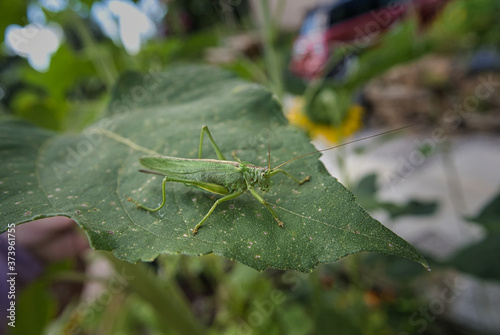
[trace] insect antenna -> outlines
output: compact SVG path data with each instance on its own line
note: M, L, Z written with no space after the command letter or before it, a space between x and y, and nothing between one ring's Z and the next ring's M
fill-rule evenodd
M299 156L291 159L273 168L273 170L275 170L293 161L309 155L321 152L330 150L350 144L368 139L379 136L387 134L418 125L423 123L415 123L413 124L412 124L401 127L387 131L377 134L368 136L354 140L350 141L337 145L327 148L315 151L305 154Z
M272 172L271 171L271 161L270 163L271 157L271 146L269 142L268 147L268 173Z

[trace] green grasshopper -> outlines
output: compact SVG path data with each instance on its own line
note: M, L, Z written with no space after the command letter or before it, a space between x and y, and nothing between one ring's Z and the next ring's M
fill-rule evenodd
M305 156L328 150L376 136L382 135L380 134L366 137L324 149L308 153L294 158L271 169L270 164L270 150L268 160L268 167L261 167L242 162L233 152L236 161L228 161L217 146L207 126L203 126L201 132L198 159L192 159L163 156L145 156L140 158L140 162L143 166L152 170L139 170L140 172L151 173L165 176L162 183L162 203L156 208L150 208L131 198L126 199L134 204L139 208L152 212L160 210L166 203L165 186L166 182L177 182L194 186L210 192L224 196L216 201L205 216L198 223L191 232L196 235L199 229L219 204L236 198L243 194L246 190L269 210L279 226L283 227L284 223L280 220L273 209L255 189L257 186L264 193L268 191L271 185L271 177L279 173L283 174L291 179L300 186L311 179L309 175L301 181L279 167ZM201 159L203 139L205 132L208 137L219 159ZM399 128L382 133L383 134L403 129Z
M154 171L140 170L142 172L165 175L162 184L162 202L158 208L149 208L130 198L127 200L136 204L138 208L153 212L160 210L165 205L165 182L178 182L195 186L215 194L223 195L223 197L217 200L208 212L193 229L193 235L197 234L198 230L220 203L237 198L247 190L270 211L280 227L284 225L270 206L254 188L258 187L263 192L267 192L271 185L271 177L280 172L301 185L311 179L309 176L300 181L284 170L277 168L271 169L270 162L268 167L261 167L245 163L240 160L233 154L236 161L228 161L215 142L207 126L202 126L200 138L199 155L198 159L192 159L162 156L145 156L140 158L141 165ZM219 159L201 159L203 139L205 132L208 137Z

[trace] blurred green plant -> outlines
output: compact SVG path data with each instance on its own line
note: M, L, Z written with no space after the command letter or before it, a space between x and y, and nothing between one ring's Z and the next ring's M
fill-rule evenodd
M484 206L475 217L466 218L471 222L481 225L485 230L485 237L480 241L467 246L460 250L453 256L449 262L445 262L445 265L451 265L459 270L476 276L483 279L500 281L500 270L498 266L498 258L496 257L500 251L500 192L491 199L489 203Z
M409 281L423 271L413 263L375 255L355 255L335 264L319 266L315 272L308 274L270 269L260 273L239 263L214 256L193 257L161 255L155 264L132 266L106 254L119 274L125 267L137 282L127 281L120 290L95 301L75 300L57 316L55 311L64 308L47 291L49 284L62 280L56 276L36 282L22 294L18 313L19 320L32 320L19 328L20 334L39 333L42 328L45 334L68 333L72 328L90 333L115 334L136 334L140 332L155 334L175 333L192 325L191 332L225 333L300 334L341 332L367 334L397 334L404 331L411 333L416 331L408 317L421 307L421 303L410 290ZM170 37L162 41L151 42L135 57L130 57L108 40L94 36L94 59L83 49L76 50L65 43L55 56L51 69L46 73L36 73L23 61L2 55L0 79L7 88L7 104L0 107L46 128L78 132L104 115L110 80L96 62L102 57L110 61L117 74L132 68L146 70L167 67L175 62L198 59L203 53L203 47L218 45L217 29L204 33ZM441 16L429 34L443 51L465 50L486 44L497 45L499 40L498 2L482 0L476 2L456 0L451 15ZM371 50L361 56L358 69L346 86L326 86L325 99L316 102L327 121L344 119L355 88L382 72L398 59L410 59L425 51L419 47L407 54L396 47L411 47L410 39L420 39L410 21L387 36L387 48ZM498 197L472 221L484 223L489 233L483 244L479 243L459 253L451 264L464 271L488 278L498 279L494 259L489 260L486 267L478 265L485 254L495 257L498 243L493 227ZM269 77L280 80L277 84L289 89L290 80L266 73L270 60L242 58L227 66L252 79L267 83ZM0 4L1 28L8 22L22 24L26 6L23 2L5 3ZM359 200L367 206L384 207L373 195L375 177L368 176L358 187ZM417 211L410 202L409 207L385 206L394 216L436 210L433 203L417 206ZM275 34L268 43L283 60L288 47L280 46ZM89 282L102 282L108 287L116 287L116 277L108 279L82 278L77 280ZM332 101L347 101L338 105L346 107L334 109L340 114L329 117L328 111ZM427 329L430 334L442 333L439 318ZM55 19L65 27L72 24L62 17ZM176 297L175 306L181 306L178 310L168 305L171 297ZM69 269L62 267L57 270L64 277ZM311 88L307 94L320 96ZM113 98L120 98L119 92Z
M358 200L366 210L371 211L379 209L386 211L389 215L391 219L395 219L401 216L411 215L412 216L422 216L435 214L439 204L435 201L423 201L415 199L409 199L406 203L400 204L379 200L376 194L378 189L377 184L377 175L374 173L370 173L359 180L359 181L352 189L353 192Z
M87 257L87 263L102 262L105 258L112 266L113 272L85 278L87 284L100 284L101 289L93 291L94 295L86 295L66 306L58 317L49 320L41 316L30 323L26 323L23 329L29 333L58 334L100 333L105 334L135 334L145 332L153 334L183 333L196 334L309 334L313 333L328 334L333 329L344 334L398 334L404 331L411 333L415 330L408 317L420 308L423 301L416 298L409 288L408 278L387 276L388 268L394 265L401 269L401 263L388 262L387 257L362 255L334 264L320 266L314 273L306 274L293 271L273 270L258 272L239 263L211 255L196 258L183 256L163 255L154 263L133 265L117 259L109 253L96 252ZM53 273L50 280L44 279L33 284L36 292L28 291L25 296L33 298L32 294L45 295L53 284L77 279L79 275L60 268L59 272ZM428 334L438 334L443 331L443 322L438 319L428 326ZM39 308L47 309L62 308L53 301L38 298ZM18 318L28 317L32 313L26 309L20 309ZM408 268L402 265L406 272L412 272L412 265Z
M72 9L79 7L75 5L56 13L43 9L49 21L60 25L66 35L57 52L52 56L50 68L45 72L35 71L22 57L0 54L0 76L1 88L4 95L0 102L4 114L16 115L44 128L65 132L77 132L98 119L105 110L111 89L118 78L118 73L133 69L141 71L158 71L175 63L201 60L205 47L218 45L218 27L189 34L172 35L162 40L155 40L146 45L137 56L128 55L123 48L104 36L91 20ZM5 24L0 31L3 33L7 25L17 23L23 25L27 24L26 15L26 4L16 2L16 6L0 3L0 12L8 18L0 22ZM195 6L195 1L189 6Z
M485 0L472 1L462 0L453 0L447 5L429 27L421 28L417 17L411 17L394 26L377 41L373 46L363 47L343 43L336 46L331 61L332 65L344 58L354 54L354 59L349 65L345 76L339 79L326 78L314 83L308 87L305 94L306 102L306 113L312 122L337 126L347 115L350 106L361 87L370 80L383 73L394 66L415 60L429 53L435 52L440 53L469 53L482 47L489 46L497 47L500 43L500 24L498 20L500 13L500 5L497 1Z

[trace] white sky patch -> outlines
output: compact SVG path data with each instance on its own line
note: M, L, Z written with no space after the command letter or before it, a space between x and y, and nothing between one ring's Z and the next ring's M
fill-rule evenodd
M27 8L27 17L29 22L38 25L45 25L46 21L46 18L44 13L42 9L39 5L35 3L31 3Z
M63 35L62 29L56 24L52 23L47 25L41 25L29 24L24 27L16 25L9 25L5 31L5 43L8 48L16 54L26 58L31 66L38 71L44 72L49 68L51 56L57 51L61 42Z
M137 4L140 10L144 13L155 22L159 23L160 22L162 21L167 12L167 8L166 4L157 0L140 0Z
M157 30L154 22L133 3L129 1L112 0L105 2L98 2L94 3L91 9L91 14L94 19L100 26L104 33L116 42L120 41L129 54L137 54L142 44L156 35Z
M143 44L157 34L156 22L161 22L167 11L166 5L158 0L141 0L136 4L129 0L105 0L98 2L94 2L91 9L91 18L98 23L103 33L117 43L121 43L129 54L137 54ZM5 45L13 53L26 58L32 67L41 72L47 71L50 65L50 60L53 54L58 50L63 38L63 32L59 25L52 23L46 24L47 17L42 10L42 6L52 12L57 12L65 9L68 5L68 0L39 0L38 2L34 2L28 6L27 17L30 23L24 27L17 25L9 25L5 31Z
M94 21L98 23L103 33L117 43L119 41L118 24L113 15L106 4L102 2L97 2L92 5L91 10L91 16Z
M45 8L53 12L58 12L64 10L67 6L69 1L65 0L39 0L39 3Z

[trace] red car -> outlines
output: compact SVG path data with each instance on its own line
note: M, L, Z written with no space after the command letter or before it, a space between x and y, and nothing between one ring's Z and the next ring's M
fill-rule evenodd
M325 75L325 68L331 54L331 49L340 43L348 44L356 49L361 49L375 42L379 34L415 10L423 23L429 21L449 0L338 0L330 4L318 6L308 11L305 17L299 35L294 43L290 68L291 72L306 79L311 79Z

